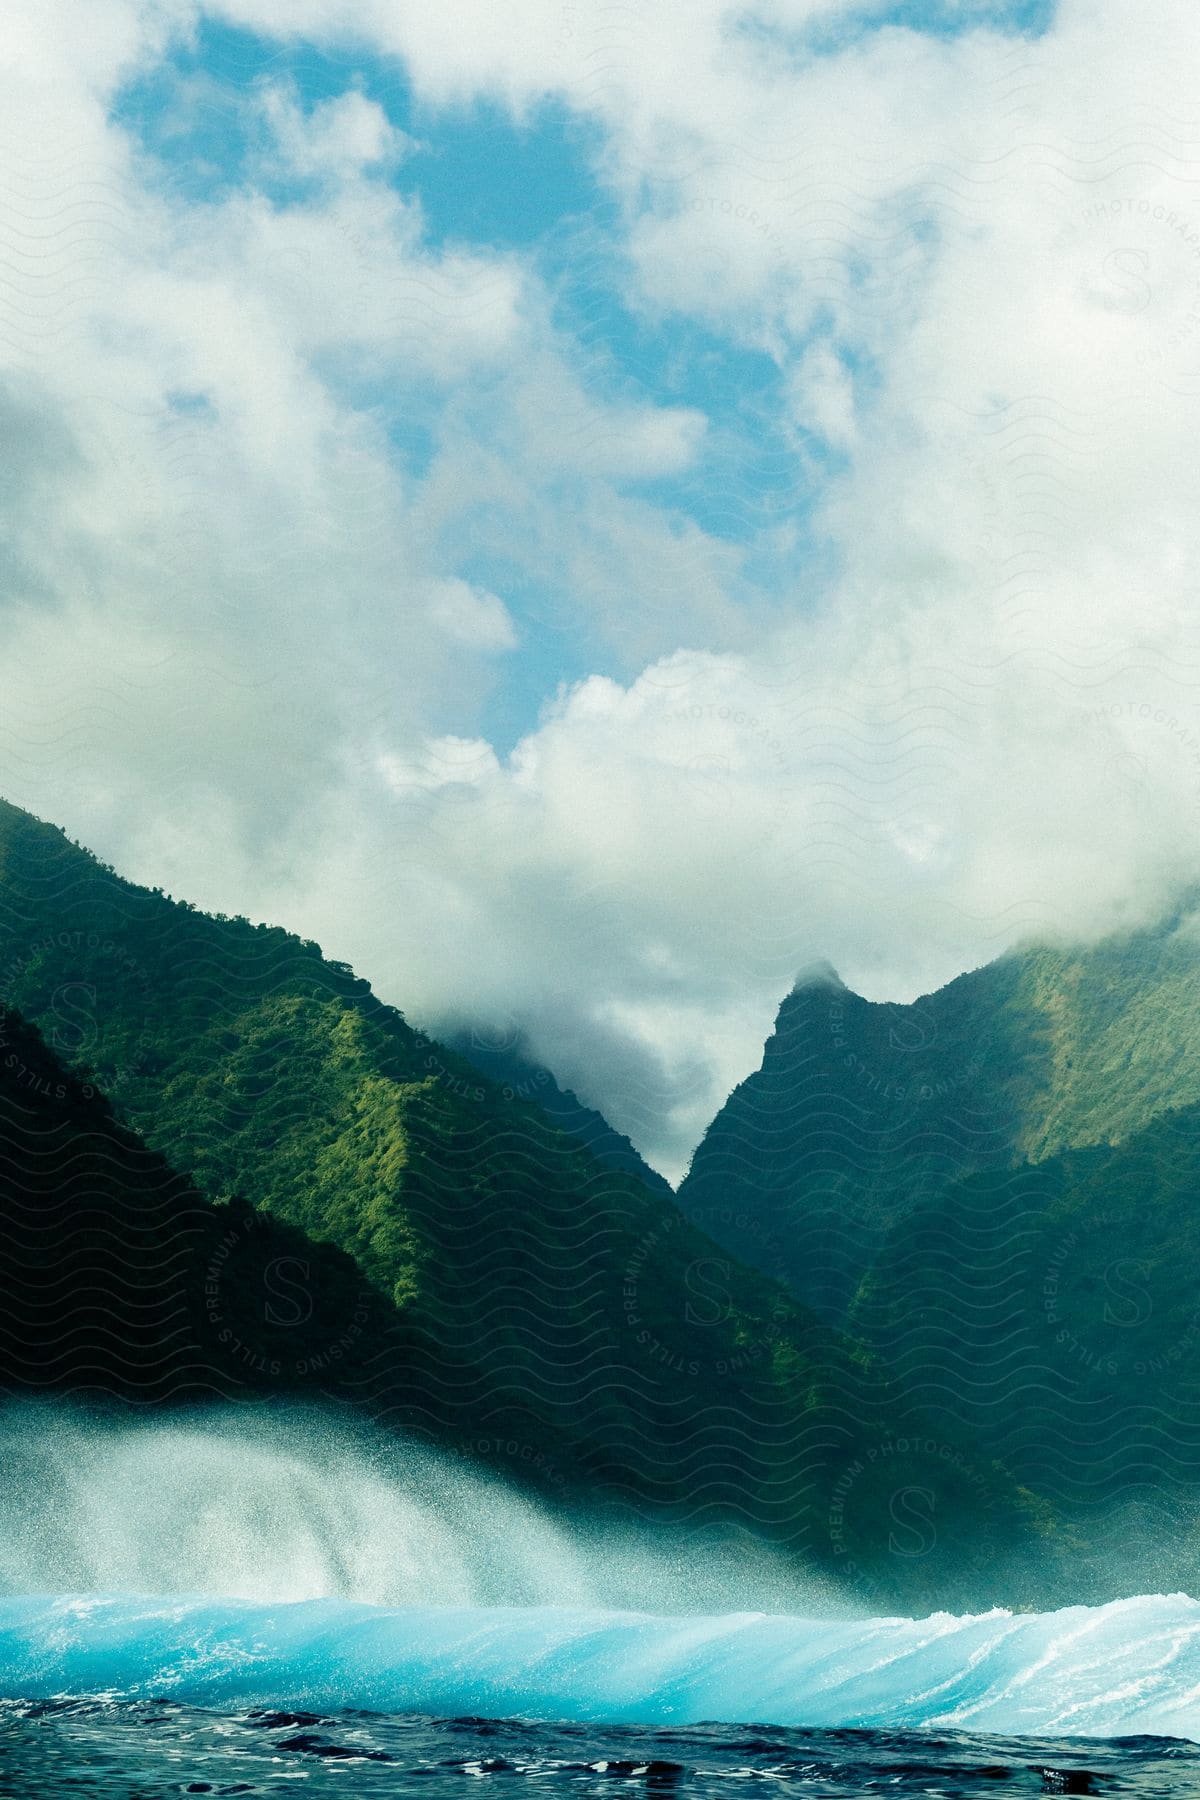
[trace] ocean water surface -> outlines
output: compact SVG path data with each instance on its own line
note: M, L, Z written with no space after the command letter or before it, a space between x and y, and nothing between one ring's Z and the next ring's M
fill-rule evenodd
M565 1608L383 1607L328 1599L274 1605L200 1597L82 1595L12 1597L0 1603L0 1793L116 1795L461 1792L465 1779L509 1788L527 1781L549 1794L637 1792L706 1796L737 1791L970 1795L999 1792L1200 1793L1200 1604L1184 1596L1147 1597L1047 1614L840 1621L752 1615L662 1617Z
M655 1729L462 1718L443 1720L358 1712L210 1711L176 1703L93 1700L8 1704L0 1708L0 1793L36 1800L89 1795L99 1800L152 1800L186 1794L285 1796L459 1796L471 1794L573 1796L673 1795L679 1800L716 1800L733 1795L960 1797L1066 1794L1157 1796L1200 1794L1200 1751L1188 1742L1140 1737L1095 1741L925 1731L813 1730L715 1724Z
M183 1794L446 1794L483 1782L492 1792L734 1794L1200 1794L1200 1603L1183 1593L1123 1598L1102 1606L922 1618L857 1618L791 1561L737 1542L723 1554L682 1555L674 1536L570 1520L456 1459L291 1412L264 1420L211 1416L201 1423L94 1420L62 1409L22 1408L0 1415L0 1800L76 1794L148 1800Z

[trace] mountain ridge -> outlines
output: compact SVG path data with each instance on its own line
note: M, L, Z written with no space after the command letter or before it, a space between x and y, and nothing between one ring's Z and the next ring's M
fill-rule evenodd
M122 879L46 823L9 806L0 808L0 1002L20 1007L66 1063L108 1093L118 1115L214 1203L241 1201L353 1260L407 1335L435 1351L395 1372L380 1404L437 1431L473 1431L557 1468L571 1490L622 1514L667 1513L689 1534L734 1527L773 1538L816 1567L846 1569L846 1552L879 1593L983 1595L990 1556L1045 1557L1043 1509L998 1467L986 1477L1000 1498L981 1520L967 1452L952 1461L890 1439L891 1381L860 1346L791 1300L771 1277L736 1265L663 1194L600 1162L535 1106L511 1097L376 998L366 981L280 928L213 916ZM904 1477L935 1487L946 1523L939 1558L916 1566L888 1552L888 1500ZM850 1524L837 1488L853 1470Z
M761 1264L754 1245L783 1242L782 1276L796 1294L832 1321L846 1319L855 1291L882 1237L929 1193L975 1171L1012 1166L1092 1142L1115 1141L1141 1130L1156 1114L1200 1097L1200 940L1187 909L1176 909L1157 926L1111 936L1086 949L1046 944L1021 947L910 1003L877 1003L822 981L792 988L782 1003L760 1067L739 1083L705 1134L677 1196L689 1217L710 1218L717 1194L754 1230L716 1235L734 1253Z
M600 1111L582 1100L573 1089L561 1085L551 1070L534 1056L527 1037L521 1032L495 1041L492 1034L462 1021L440 1031L439 1040L506 1092L506 1097L527 1100L539 1106L560 1128L581 1141L597 1161L633 1176L651 1189L674 1198L674 1189L664 1176L647 1163L630 1138L613 1127Z

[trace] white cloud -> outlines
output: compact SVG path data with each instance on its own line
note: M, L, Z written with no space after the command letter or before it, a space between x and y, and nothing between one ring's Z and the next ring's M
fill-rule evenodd
M310 151L330 165L330 185L310 202L279 205L242 188L213 203L189 202L132 160L124 132L105 123L99 99L162 36L157 12L112 4L93 20L95 64L47 44L34 9L8 39L7 112L22 143L11 164L12 205L0 222L10 279L0 299L0 382L11 399L5 657L15 737L5 785L89 835L88 816L103 796L111 838L156 833L150 814L200 790L244 838L243 815L287 841L288 819L310 785L342 777L353 732L375 717L403 734L449 704L468 714L483 681L463 651L490 657L513 636L500 601L444 572L461 516L485 501L473 466L490 431L506 433L506 474L529 493L556 421L547 411L537 431L504 423L537 412L523 368L562 389L561 356L515 259L425 246L421 216L379 180L371 165L387 143L377 112L354 92L317 109ZM596 504L615 480L671 459L688 422L670 408L656 442L654 414L589 402L588 427L607 449L581 471ZM424 482L409 479L390 439L391 423L475 389L479 413L437 423L434 465ZM20 732L38 732L40 692L57 719L89 718L81 769L19 752ZM430 583L443 582L440 610L429 606ZM555 521L560 541L571 535L567 513ZM97 683L115 700L94 708ZM138 702L126 711L128 671Z
M368 169L375 170L398 163L412 144L410 138L391 124L380 104L353 90L317 103L306 113L293 93L275 83L260 91L259 102L278 149L288 169L301 176L317 176L345 180Z
M616 203L629 304L651 316L687 315L775 359L797 458L832 453L812 531L830 575L745 610L751 556L636 492L636 483L699 471L719 422L697 407L608 399L589 375L595 360L551 325L551 301L521 258L428 244L419 202L401 200L383 178L406 146L356 89L306 114L286 88L266 98L280 153L318 189L304 204L275 205L251 187L204 206L151 180L102 106L118 77L162 42L169 10L103 0L60 45L46 8L18 7L0 50L15 194L0 221L11 284L0 292L2 643L0 785L141 875L225 908L278 916L347 955L422 1022L467 1012L522 1020L557 1071L675 1169L727 1086L750 1066L794 968L823 955L875 995L915 994L1032 930L1088 933L1154 908L1200 871L1200 468L1193 453L1200 400L1200 217L1190 185L1195 13L1170 3L1147 25L1125 0L1065 5L1041 40L982 28L945 41L888 29L817 60L781 36L850 8L761 4L757 32L727 3L593 11L551 0L437 9L400 0L223 0L221 14L280 38L340 39L403 58L426 108L483 94L524 112L553 92L602 126L598 168ZM546 659L563 630L590 633L601 674L562 691L509 758L477 735L476 708L514 649ZM501 598L463 576L477 555L520 566L538 596L516 626ZM419 472L396 446L414 418L430 440Z
M442 788L490 784L500 774L500 765L493 748L486 740L446 736L427 740L418 754L402 755L386 750L379 754L376 765L379 774L397 797L410 800Z
M490 591L456 577L433 582L430 587L430 615L439 628L455 641L486 652L515 649L518 640L515 625L502 600Z
M788 394L791 413L798 427L813 433L836 451L851 452L857 447L857 411L853 380L848 367L827 337L813 341L794 363L788 378Z

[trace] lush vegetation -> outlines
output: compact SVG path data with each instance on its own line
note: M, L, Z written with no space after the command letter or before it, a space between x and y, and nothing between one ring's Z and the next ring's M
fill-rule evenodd
M1179 1586L1200 1482L1200 1211L1200 938L1189 914L1088 949L1031 948L1004 958L909 1006L872 1005L847 991L829 970L807 980L785 1001L761 1068L739 1087L708 1132L679 1198L687 1213L747 1260L781 1271L793 1292L853 1333L894 1377L898 1420L910 1405L942 1438L976 1444L985 1462L999 1460L1075 1531L1080 1582L1140 1587Z
M694 1530L729 1521L773 1534L851 1579L872 1601L983 1601L996 1554L1033 1558L1046 1540L1046 1512L996 1467L933 1437L896 1438L897 1395L874 1359L790 1300L776 1283L737 1265L680 1214L667 1194L591 1153L579 1137L410 1026L345 967L280 930L212 917L121 880L51 827L7 807L0 811L0 1001L23 1010L77 1075L108 1094L120 1119L222 1215L244 1203L295 1234L290 1251L244 1252L257 1310L243 1330L253 1357L309 1382L316 1368L334 1394L553 1482L561 1493L619 1508L664 1509ZM938 1516L928 1556L905 1555L895 1508L907 1518L914 1494ZM299 1338L283 1357L270 1349L271 1319L295 1320ZM387 1319L362 1331L364 1286Z
M1200 1105L1163 1115L1122 1144L1063 1152L1038 1164L969 1177L917 1207L890 1235L855 1299L853 1322L890 1362L909 1400L946 1433L964 1435L1052 1500L1059 1514L1088 1522L1084 1541L1099 1573L1116 1567L1147 1591L1196 1583L1193 1517L1200 1470L1200 1218Z
M798 1296L835 1322L844 1322L860 1283L885 1240L916 1206L972 1172L1010 1170L1067 1148L1122 1141L1164 1112L1200 1100L1200 938L1194 918L1184 917L1083 950L1039 946L1009 955L910 1005L874 1005L847 991L830 972L802 983L784 1002L761 1068L740 1085L709 1129L678 1197L684 1210L747 1261L779 1270Z
M398 1353L384 1309L369 1293L352 1259L331 1246L314 1246L293 1229L235 1199L217 1208L118 1121L96 1089L70 1075L18 1013L2 1012L0 1024L0 1377L7 1388L144 1404L256 1397L267 1392L317 1392L326 1353L340 1342L339 1365L363 1380L367 1342Z

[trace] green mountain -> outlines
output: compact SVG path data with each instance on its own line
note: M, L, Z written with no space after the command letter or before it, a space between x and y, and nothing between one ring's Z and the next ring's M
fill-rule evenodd
M707 1132L677 1197L687 1215L745 1261L777 1271L797 1296L833 1322L845 1322L861 1282L889 1236L914 1209L970 1173L1008 1170L1066 1149L1125 1140L1163 1112L1200 1100L1200 925L1191 914L1087 948L1033 947L1013 953L909 1005L873 1005L847 990L829 969L811 972L783 1003L760 1069L739 1085Z
M1046 1589L1047 1512L999 1469L956 1447L896 1438L894 1385L860 1347L790 1300L776 1283L737 1265L682 1216L668 1195L595 1158L575 1135L410 1026L345 966L280 929L213 917L123 880L52 827L6 805L0 808L0 1002L30 1019L77 1078L107 1095L118 1118L210 1205L290 1229L291 1247L267 1257L246 1253L256 1312L248 1349L270 1364L268 1317L297 1318L318 1293L321 1319L306 1321L290 1361L297 1378L324 1367L336 1395L554 1485L565 1499L675 1518L688 1531L735 1527L773 1535L877 1604L982 1602L996 1555L1019 1557ZM904 1553L937 1514L928 1557ZM361 1323L377 1304L387 1309L384 1325ZM205 1330L208 1264L198 1305ZM310 1274L296 1269L311 1244Z
M1077 1530L1080 1579L1143 1592L1185 1583L1200 1479L1200 1236L1200 931L1190 910L1151 928L1085 948L1025 947L911 1005L874 1005L849 992L829 968L809 972L783 1004L761 1068L739 1086L708 1131L678 1198L687 1215L745 1260L778 1270L797 1296L852 1333L895 1381L897 1431L909 1430L907 1409L940 1439L974 1444L986 1462L998 1461Z
M356 1315L359 1327L343 1343L338 1367L364 1383L366 1342L386 1350L387 1310L367 1293L354 1261L333 1247L313 1245L291 1227L236 1200L216 1207L115 1118L93 1086L75 1079L18 1013L2 1012L0 1024L0 1383L9 1390L156 1405L321 1390L327 1348L338 1339L347 1313Z
M1200 1104L1163 1114L1121 1143L1067 1151L1034 1164L967 1177L920 1205L891 1231L856 1297L852 1320L889 1362L908 1400L940 1430L980 1444L1065 1513L1087 1522L1093 1559L1126 1569L1140 1555L1143 1592L1178 1584L1191 1539L1200 1471L1200 1133ZM1140 1515L1157 1523L1117 1535L1113 1520Z

